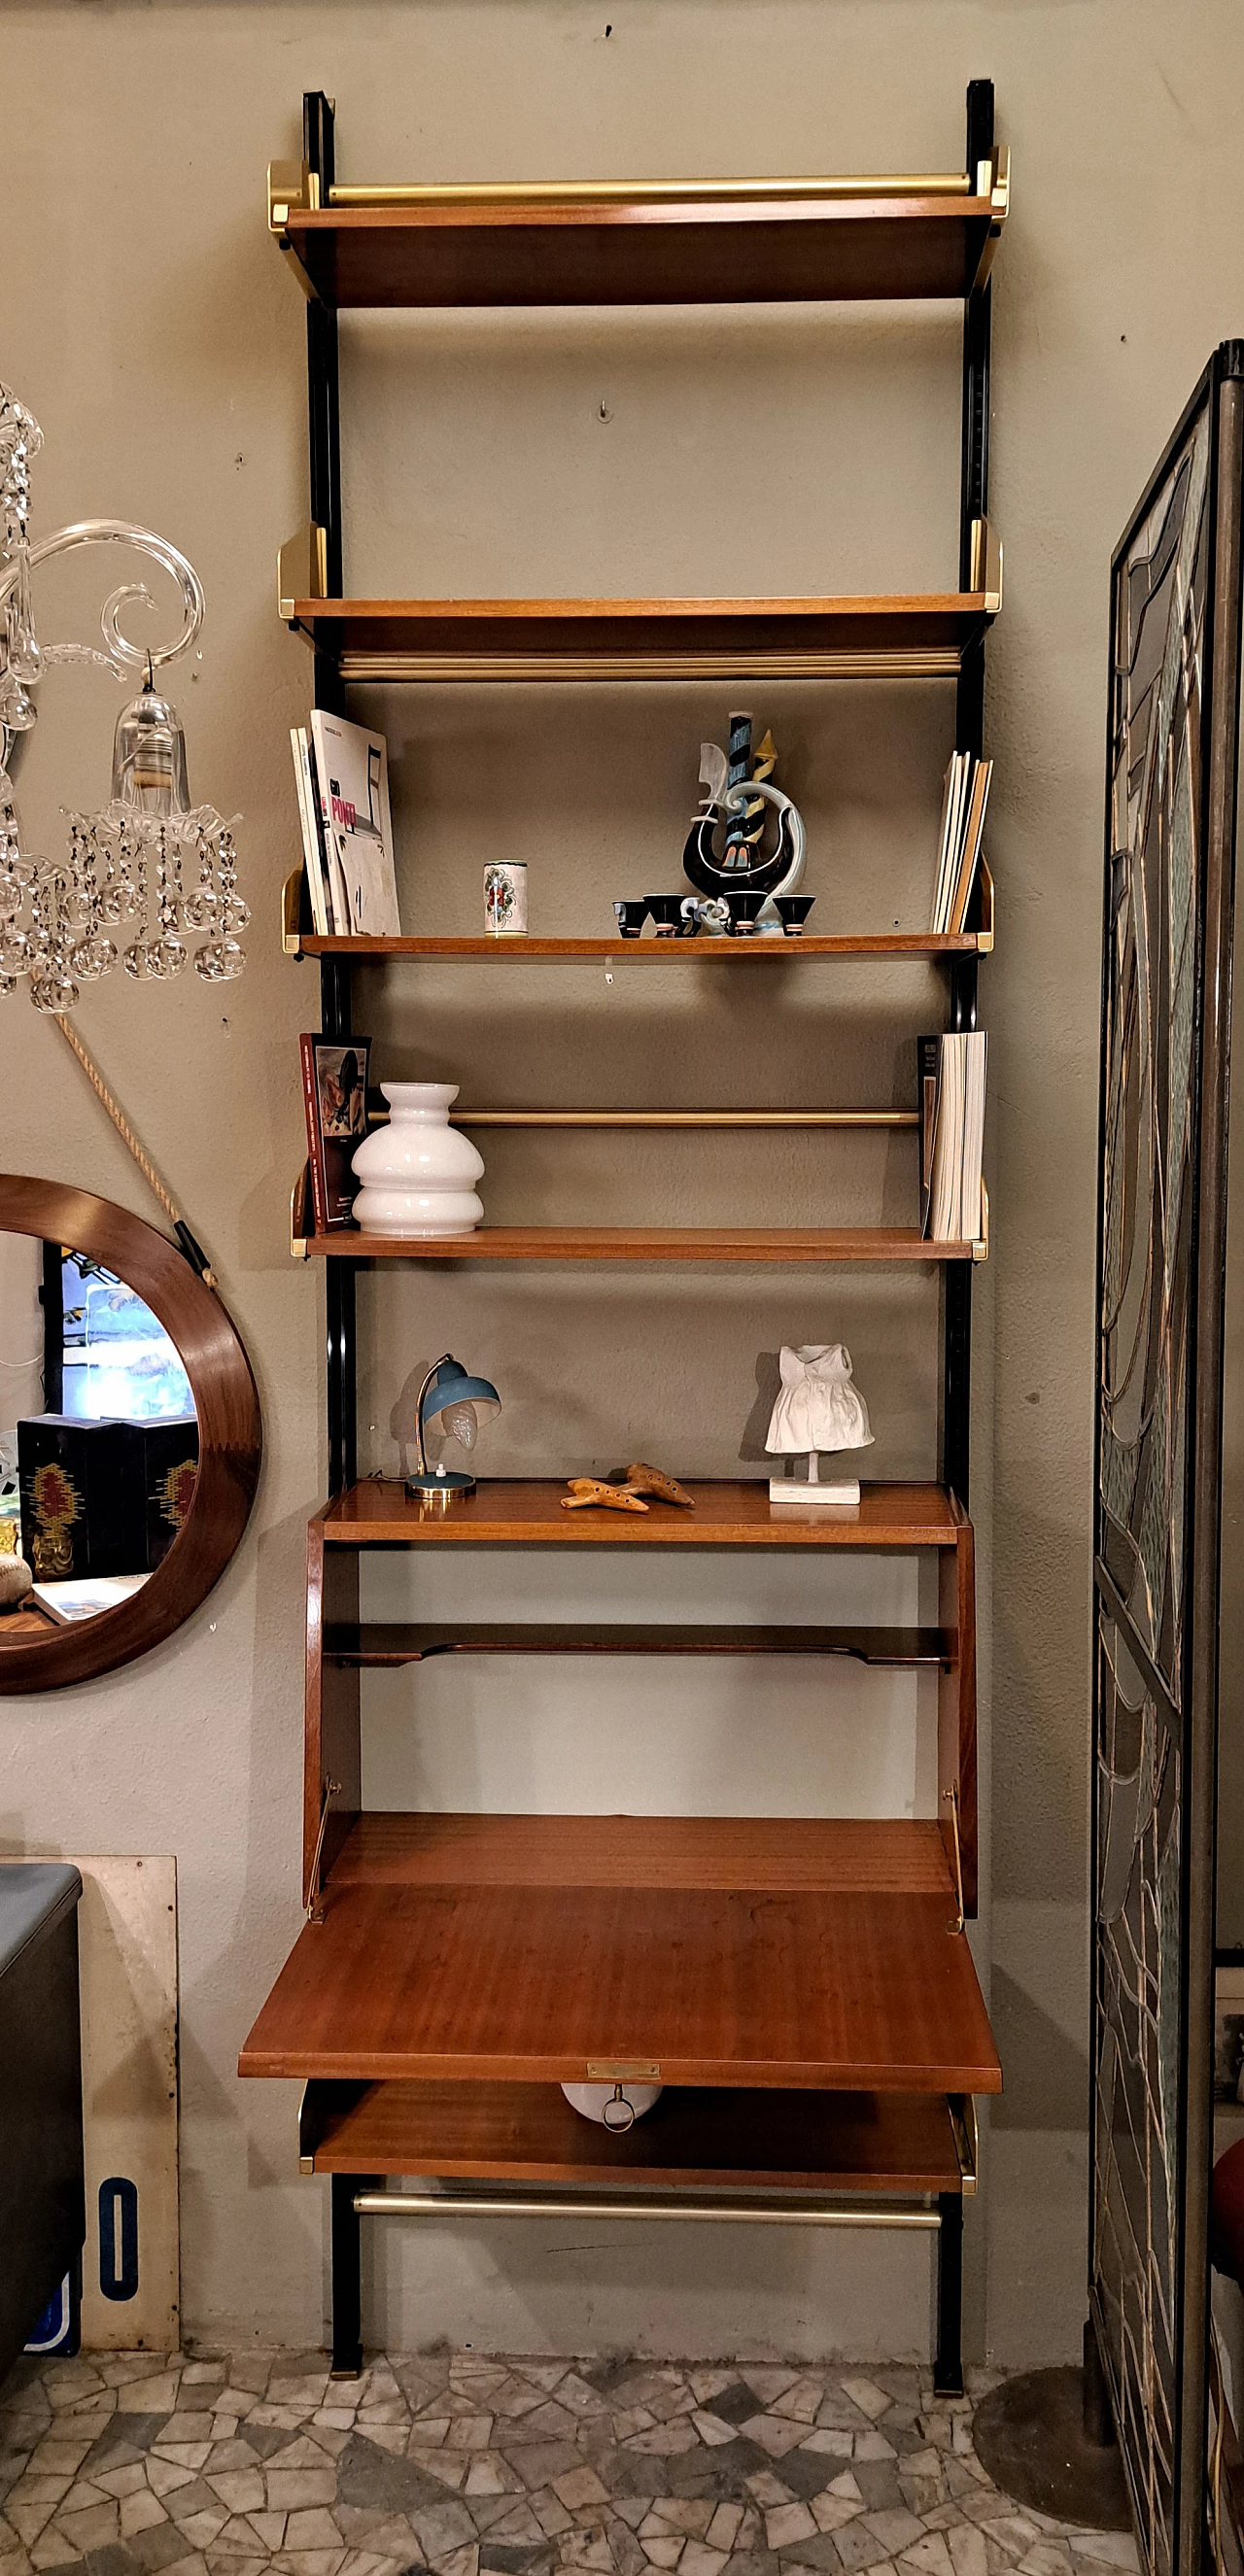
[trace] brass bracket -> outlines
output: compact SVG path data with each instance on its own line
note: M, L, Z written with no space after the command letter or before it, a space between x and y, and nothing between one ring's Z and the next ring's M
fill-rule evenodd
M325 1779L318 1830L311 1863L306 1911L308 1922L321 1924L325 1916L319 1883L319 1869L329 1812L333 1796L340 1793L343 1783L331 1777Z
M965 1929L965 1914L959 1824L959 1799L957 1787L953 1785L942 1792L944 1802L949 1805L951 1812L956 1889L957 1917L947 1924L947 1931L951 1934L963 1934Z
M319 208L319 177L305 161L276 160L269 163L267 173L267 228L278 237L285 232L291 211L304 212Z
M978 162L976 176L976 195L990 201L991 217L971 291L977 294L987 282L996 250L1009 209L1009 189L1010 159L1008 146L998 145L989 159Z
M291 213L319 211L320 205L320 176L303 161L274 161L268 165L267 188L267 226L308 300L318 300L317 291L287 230Z
M308 1258L308 1237L313 1228L307 1169L305 1163L292 1187L290 1204L291 1258L304 1261Z
M281 945L284 954L302 958L301 938L303 871L301 867L291 872L284 880L281 899Z
M298 2167L300 2174L307 2175L314 2173L314 2152L309 2150L306 2132L306 2122L313 2079L308 2079L304 2084L299 2103L297 2117L297 2129L299 2150Z
M974 1264L987 1261L989 1254L990 1235L989 1204L987 1186L982 1176L980 1234L972 1243L972 1259Z
M960 2170L962 2195L966 2197L974 2195L977 2189L979 2165L979 2144L975 2100L969 2095L951 2095L946 2098L955 2148Z
M586 2078L590 2082L612 2085L661 2081L661 2069L658 2063L587 2061Z
M298 600L324 599L328 596L327 573L327 534L325 529L312 521L279 548L277 562L278 613L283 623L293 623Z
M970 588L973 593L983 593L985 612L990 618L1000 613L1002 605L1003 571L1003 550L1001 540L986 517L973 520L971 527Z
M985 955L993 951L995 940L996 891L990 868L982 853L979 864L980 920L976 935L978 952Z

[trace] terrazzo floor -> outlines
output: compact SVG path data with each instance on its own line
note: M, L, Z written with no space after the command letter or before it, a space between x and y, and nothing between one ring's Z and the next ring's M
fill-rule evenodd
M376 2360L358 2383L331 2384L321 2353L253 2353L227 2360L126 2354L20 2364L0 2393L0 2576L73 2568L108 2576L395 2576L425 2566L439 2576L674 2576L1010 2576L1114 2576L1137 2567L1131 2538L1077 2531L1018 2508L994 2489L972 2450L972 2402L934 2398L930 2372L904 2367L821 2370L496 2359L467 2354Z

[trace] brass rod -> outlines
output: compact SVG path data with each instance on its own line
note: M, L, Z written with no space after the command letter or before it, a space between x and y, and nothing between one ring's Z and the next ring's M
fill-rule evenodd
M460 1128L623 1129L915 1129L920 1123L918 1111L880 1109L655 1111L641 1110L477 1110L454 1108L452 1122ZM369 1123L384 1124L388 1113L376 1113Z
M740 178L469 183L334 185L328 191L329 208L536 206L717 203L731 204L893 198L912 196L971 197L973 180L966 173L842 175L832 177Z
M729 680L765 678L806 679L901 679L957 677L962 656L957 645L916 650L768 652L741 645L734 652L635 653L602 655L530 652L522 654L408 652L384 649L345 649L340 656L340 676L347 682L506 683ZM332 618L332 603L327 603L316 624Z
M936 2233L941 2223L937 2209L910 2208L876 2209L801 2202L785 2207L773 2203L719 2202L654 2194L643 2199L584 2198L569 2191L550 2191L541 2197L464 2195L457 2193L358 2191L352 2205L359 2216L553 2217L563 2219L569 2214L588 2221L616 2219L642 2222L650 2220L898 2229Z

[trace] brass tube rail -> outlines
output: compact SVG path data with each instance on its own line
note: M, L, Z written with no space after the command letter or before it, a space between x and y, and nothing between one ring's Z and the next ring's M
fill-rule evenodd
M976 182L966 172L929 174L839 175L831 177L723 178L644 180L345 185L333 184L328 191L328 208L524 206L724 203L729 204L871 200L918 196L970 196L982 178L993 184L992 167L978 172Z
M857 1130L916 1129L921 1121L918 1111L881 1109L763 1110L620 1110L598 1109L550 1110L480 1110L454 1108L452 1123L461 1128L664 1130L711 1129L834 1129ZM369 1124L386 1123L388 1113L369 1113Z
M879 650L767 651L741 645L733 651L690 650L670 654L643 653L591 656L533 650L525 655L427 653L345 647L340 656L340 675L347 682L421 682L441 684L550 681L575 683L758 679L826 680L957 678L962 658L958 646Z
M703 2222L892 2229L937 2233L941 2223L937 2206L881 2208L801 2199L784 2205L773 2201L711 2200L691 2196L651 2193L638 2198L609 2195L588 2198L567 2189L552 2189L538 2196L519 2193L477 2195L462 2192L356 2191L352 2202L357 2216L405 2216L551 2217L563 2219L569 2214L592 2222L605 2220Z

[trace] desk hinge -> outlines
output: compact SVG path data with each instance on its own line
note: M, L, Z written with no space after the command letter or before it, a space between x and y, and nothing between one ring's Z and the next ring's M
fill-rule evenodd
M319 1881L319 1871L329 1812L332 1798L341 1791L342 1782L328 1777L324 1782L322 1802L316 1839L311 1862L306 1907L308 1922L319 1923L324 1919L323 1899Z
M943 1798L950 1808L952 1826L957 1916L948 1923L947 1929L950 1934L963 1934L965 1927L965 1913L959 1823L959 1797L957 1787L951 1786L943 1792Z

